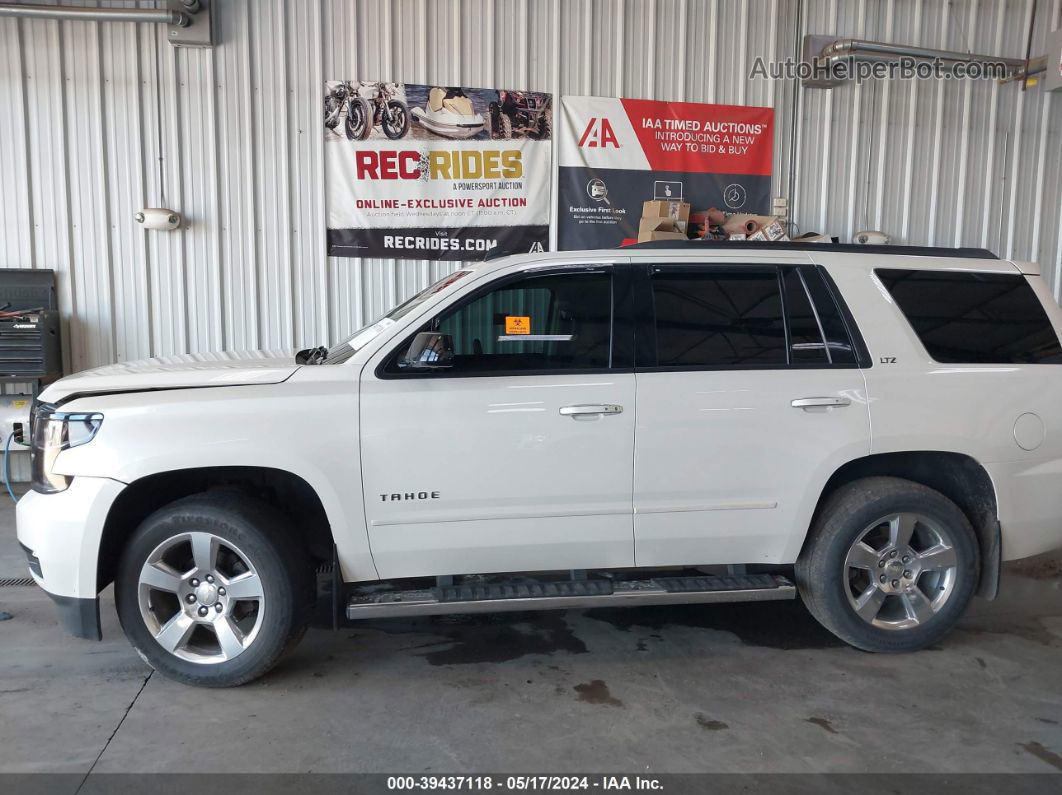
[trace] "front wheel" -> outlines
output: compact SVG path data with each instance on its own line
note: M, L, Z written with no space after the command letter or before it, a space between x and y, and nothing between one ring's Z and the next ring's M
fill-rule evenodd
M386 136L390 139L395 140L400 139L406 135L410 125L408 108L405 102L398 100L392 100L387 103L386 111L382 114L381 125Z
M877 652L905 652L928 647L953 627L967 607L977 584L979 557L976 536L965 514L949 498L923 485L898 478L872 477L846 484L831 495L820 512L796 567L797 586L810 612L830 631L856 648Z
M313 594L310 563L281 520L267 506L234 492L213 492L185 498L156 511L137 528L121 559L115 585L118 614L127 637L147 663L167 676L187 684L214 687L237 686L267 673L301 637L307 626Z
M368 102L363 98L355 96L349 99L347 105L347 113L344 127L346 138L352 141L366 140L370 136L372 129L372 112Z

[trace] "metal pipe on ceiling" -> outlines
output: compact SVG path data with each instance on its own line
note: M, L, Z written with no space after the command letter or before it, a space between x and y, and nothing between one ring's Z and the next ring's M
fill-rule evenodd
M908 57L923 60L937 60L955 63L1002 63L1015 70L1025 70L1026 59L1018 59L956 51L941 50L929 48L855 39L839 39L823 47L819 56L832 62L844 58L852 57L857 59L878 60L903 57Z
M191 17L180 10L162 9L107 8L31 5L18 3L0 3L0 17L8 17L53 20L106 21L119 22L158 23L186 27L191 24Z

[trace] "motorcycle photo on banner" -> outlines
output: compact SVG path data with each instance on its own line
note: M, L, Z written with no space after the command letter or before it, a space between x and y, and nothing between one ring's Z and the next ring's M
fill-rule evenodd
M550 166L553 119L552 94L538 92L366 81L330 81L325 86L324 107L328 216L327 228L328 255L343 257L376 257L441 260L481 260L490 256L546 250L549 238Z
M562 130L559 154L558 243L561 250L611 248L640 241L679 240L697 236L707 225L697 225L710 209L721 213L762 214L770 210L773 133L773 110L769 108L579 96L565 96L562 102Z

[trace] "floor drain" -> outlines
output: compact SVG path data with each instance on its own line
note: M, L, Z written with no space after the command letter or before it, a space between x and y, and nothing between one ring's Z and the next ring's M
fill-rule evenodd
M31 578L0 578L0 587L16 587L31 586L35 585L35 581Z

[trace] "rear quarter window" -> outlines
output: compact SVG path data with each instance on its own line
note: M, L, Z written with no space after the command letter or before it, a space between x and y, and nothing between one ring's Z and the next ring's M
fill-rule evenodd
M969 272L895 269L876 269L875 273L907 319L932 359L941 363L1000 364L1062 364L1062 347L1043 306L1025 277L1020 275Z

